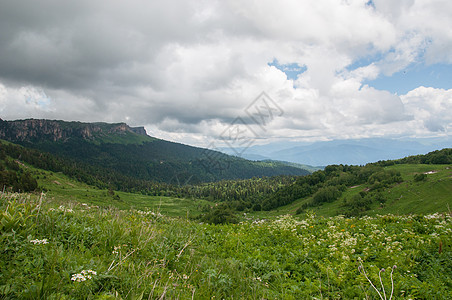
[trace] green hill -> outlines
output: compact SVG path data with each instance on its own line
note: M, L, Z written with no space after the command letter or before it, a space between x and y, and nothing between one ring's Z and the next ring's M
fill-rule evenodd
M165 183L176 183L175 181L186 183L195 183L216 181L224 179L242 179L256 177L282 175L306 175L310 172L298 167L276 162L255 162L224 154L216 151L184 145L147 136L144 128L133 128L123 123L116 124L69 122L50 120L31 120L0 121L0 138L26 147L53 154L62 159L87 166L85 172L94 177L109 177L107 181L114 185L118 189L124 189L121 185L127 181L124 177L134 180L154 181Z
M344 215L348 217L391 213L398 214L447 212L452 204L452 162L452 149L444 149L424 155L415 156L393 161L383 161L362 166L332 165L306 176L298 177L293 182L288 182L280 188L264 195L257 201L251 197L244 199L252 209L247 211L258 217L266 217L284 214L300 214L312 211L323 216ZM224 205L221 207L237 210L238 205L227 199L217 199ZM217 213L214 208L211 213Z
M401 174L403 181L389 185L378 192L381 197L377 200L362 204L361 209L355 210L349 206L343 205L360 194L373 194L368 191L372 188L371 184L365 183L357 185L348 186L341 195L334 201L317 206L313 206L305 205L314 201L312 196L299 199L288 205L280 207L272 211L255 213L253 215L257 217L266 217L284 214L291 214L313 212L320 216L330 217L338 215L361 216L366 215L371 216L391 214L399 215L414 214L429 214L439 212L450 212L452 207L452 165L403 164L385 167L386 170L394 171ZM420 181L415 181L415 175L433 172L425 175L425 179ZM299 208L304 206L304 210Z

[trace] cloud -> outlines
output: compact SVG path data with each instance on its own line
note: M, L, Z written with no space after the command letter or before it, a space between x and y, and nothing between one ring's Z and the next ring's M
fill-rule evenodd
M452 110L452 90L436 89L435 88L419 87L402 96L403 101L407 110L411 112L414 116L414 121L417 127L416 130L421 133L426 134L430 132L440 132L449 133L452 128L452 117L450 113Z
M163 138L202 145L216 139L235 118L242 117L248 121L245 109L262 91L266 91L284 111L283 115L274 119L263 129L249 123L262 139L317 137L321 139L394 134L412 135L419 132L435 134L448 132L452 121L436 106L443 92L442 107L448 107L448 90L425 91L419 88L401 97L362 83L403 70L414 64L451 63L452 34L444 29L451 27L452 6L446 1L403 1L375 0L373 7L365 0L339 1L334 0L304 1L289 0L279 1L192 1L172 0L165 2L137 0L127 1L94 1L82 0L70 3L52 0L36 1L3 1L0 6L0 111L2 118L11 119L33 117L87 121L127 122L132 125L145 125L149 132ZM307 69L289 80L284 72L268 64L275 61L282 65L297 65ZM368 60L355 68L354 63Z

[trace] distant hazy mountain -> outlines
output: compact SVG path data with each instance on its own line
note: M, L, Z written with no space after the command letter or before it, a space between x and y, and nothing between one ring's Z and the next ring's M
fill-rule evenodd
M436 150L452 146L452 138L432 139L402 140L379 138L373 138L371 139L337 140L323 142L307 143L285 142L287 143L272 143L265 145L254 146L242 151L242 157L249 159L262 160L271 159L315 166L323 166L334 164L365 165L364 164L381 160L396 159L411 155L424 154ZM225 148L221 150L229 154L233 154L232 149Z

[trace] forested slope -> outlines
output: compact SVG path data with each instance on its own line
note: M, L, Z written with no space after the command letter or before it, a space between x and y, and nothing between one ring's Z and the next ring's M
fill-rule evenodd
M95 177L109 176L108 181L119 188L120 182L125 182L124 177L139 180L177 184L181 182L193 184L228 179L244 179L254 177L282 175L305 175L310 173L301 168L277 162L259 162L251 161L207 149L199 148L149 137L143 128L134 128L122 123L117 124L69 122L50 120L31 120L5 121L0 120L0 138L30 148L56 155L59 160L64 159L78 164L91 166L86 172ZM119 173L123 177L119 180L114 179ZM95 172L92 168L96 168L103 171ZM98 173L112 173L107 175Z

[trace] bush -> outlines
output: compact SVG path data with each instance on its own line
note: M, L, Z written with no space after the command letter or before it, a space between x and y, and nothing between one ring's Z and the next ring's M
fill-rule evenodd
M427 177L427 175L422 173L418 174L415 174L414 177L414 181L416 182L425 181Z
M201 217L201 221L206 222L212 224L221 224L236 223L238 222L237 218L234 214L232 209L228 206L223 204L220 204L212 209L208 213Z
M312 202L313 205L319 205L326 202L332 202L340 197L342 193L338 188L338 187L333 186L329 186L320 189L314 194Z

